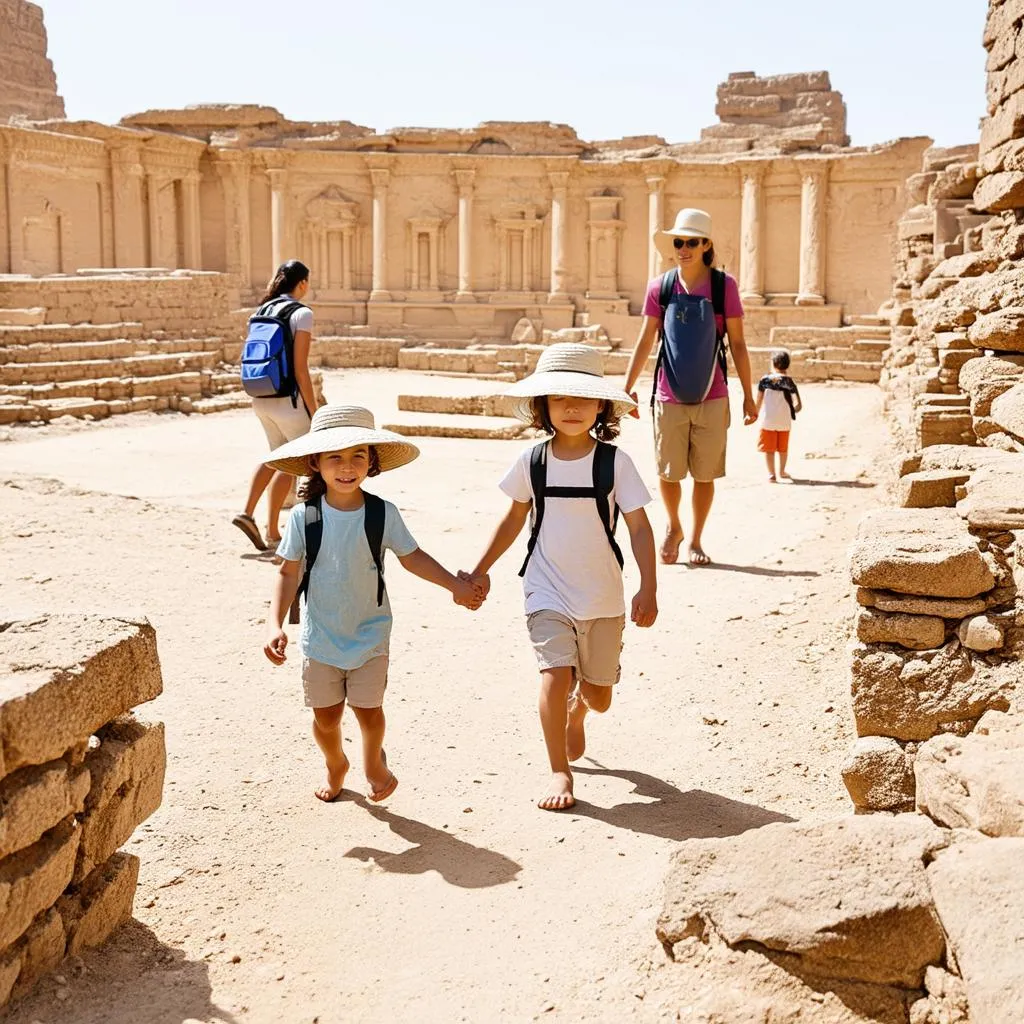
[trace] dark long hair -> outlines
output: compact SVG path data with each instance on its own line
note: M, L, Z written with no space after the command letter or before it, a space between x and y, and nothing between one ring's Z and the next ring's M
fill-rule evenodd
M310 460L309 467L309 475L300 479L295 492L299 501L310 501L323 496L327 490L326 484L319 470L315 468ZM375 446L369 445L369 468L367 476L372 477L379 475L381 471L379 455Z
M274 276L267 286L267 291L259 302L264 303L281 296L289 294L302 282L308 280L310 273L309 268L299 260L292 259L284 262L278 267Z
M712 267L715 261L715 252L713 242L711 242L707 250L703 254L702 258L705 266Z

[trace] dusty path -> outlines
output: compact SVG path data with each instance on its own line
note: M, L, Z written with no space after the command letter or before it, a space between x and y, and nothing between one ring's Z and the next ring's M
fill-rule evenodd
M311 796L320 772L293 660L277 671L262 656L263 625L273 570L228 524L262 437L247 412L206 418L140 417L69 432L21 433L0 448L0 545L5 609L143 610L157 627L166 694L147 711L166 722L170 758L164 804L128 847L143 858L136 921L62 984L49 980L11 1015L11 1024L245 1022L672 1020L702 981L695 967L667 966L653 929L669 853L685 837L729 835L782 818L818 819L848 810L837 771L850 734L843 648L849 611L844 553L861 512L883 499L878 482L887 444L872 387L811 386L795 433L792 471L807 482L791 487L766 484L753 430L734 425L729 469L705 538L716 568L667 568L660 576L661 617L652 631L627 630L623 678L611 713L592 724L573 814L544 814L532 805L546 769L536 713L536 673L525 635L514 555L498 564L491 601L474 618L393 564L388 577L396 619L388 710L390 760L402 783L387 805L370 808L360 796L324 807ZM454 568L472 563L503 505L495 484L520 443L427 440L420 461L381 480L376 489L398 503L421 546ZM328 375L327 394L387 409L408 375L354 372ZM655 487L648 423L630 423L622 440ZM358 765L358 738L349 730L351 759ZM652 516L659 538L665 522L657 504ZM364 781L354 769L348 786L361 793ZM416 377L423 393L443 385Z

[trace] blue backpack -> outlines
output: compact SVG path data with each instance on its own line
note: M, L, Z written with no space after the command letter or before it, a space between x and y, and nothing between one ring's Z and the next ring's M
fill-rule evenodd
M297 405L298 387L294 371L294 338L289 318L304 305L296 300L275 298L260 306L248 321L248 332L241 353L241 382L246 393L253 397L292 397L293 405Z
M654 404L659 370L663 370L670 390L681 404L698 404L703 402L711 388L718 365L727 376L727 359L724 333L718 330L716 315L724 316L725 298L725 272L715 269L710 270L712 299L675 291L678 270L672 268L662 276L659 292L659 303L663 312L660 336L661 341L655 372L651 403Z

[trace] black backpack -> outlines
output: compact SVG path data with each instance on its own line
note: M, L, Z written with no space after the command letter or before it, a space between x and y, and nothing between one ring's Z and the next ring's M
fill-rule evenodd
M300 598L308 594L311 573L321 546L323 531L322 496L305 502L305 566L303 575L291 609L289 622L294 624L299 621ZM364 531L376 569L378 578L377 605L382 607L385 589L382 553L386 506L384 500L372 493L364 492Z
M527 546L527 553L519 575L524 576L538 539L543 520L546 498L594 498L599 517L620 568L624 565L622 552L614 537L614 532L618 520L619 508L615 505L614 516L610 523L609 498L614 486L614 469L616 449L613 445L598 440L593 461L593 483L591 487L547 486L547 463L550 440L533 447L530 460L530 476L533 493L533 507L531 531Z
M725 317L725 298L726 272L714 268L710 268L712 309L716 318L717 358L724 376L728 376L727 350L724 331L717 328L717 316ZM679 271L674 268L662 274L659 289L659 303L662 313L662 318L659 330L659 348L652 386L651 405L655 402L658 380L665 353L665 314L674 293Z

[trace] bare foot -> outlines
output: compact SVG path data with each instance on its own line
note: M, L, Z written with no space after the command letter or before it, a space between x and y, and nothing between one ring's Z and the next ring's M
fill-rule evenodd
M711 565L711 559L700 546L695 545L691 545L689 552L689 565L696 567Z
M679 549L683 540L683 534L681 530L675 531L670 529L667 533L661 547L660 552L661 561L665 564L675 564L678 559Z
M568 708L566 736L566 750L568 761L573 762L578 760L584 755L586 747L586 741L584 725L586 715L588 710L586 704L578 694L574 694L570 700Z
M398 784L397 777L388 769L386 754L382 749L379 769L367 773L367 780L371 787L366 795L371 802L381 802L394 792Z
M575 805L572 776L569 772L555 772L552 776L549 792L537 802L537 806L542 809L555 811L569 809Z
M779 474L780 479L787 482L792 483L793 479L790 474L782 470Z
M770 483L775 483L776 481L776 477L774 474L770 474L767 478Z
M325 785L315 790L315 797L324 802L332 802L341 794L345 778L349 768L349 761L343 753L340 759L333 763L329 763L327 767L327 776Z

